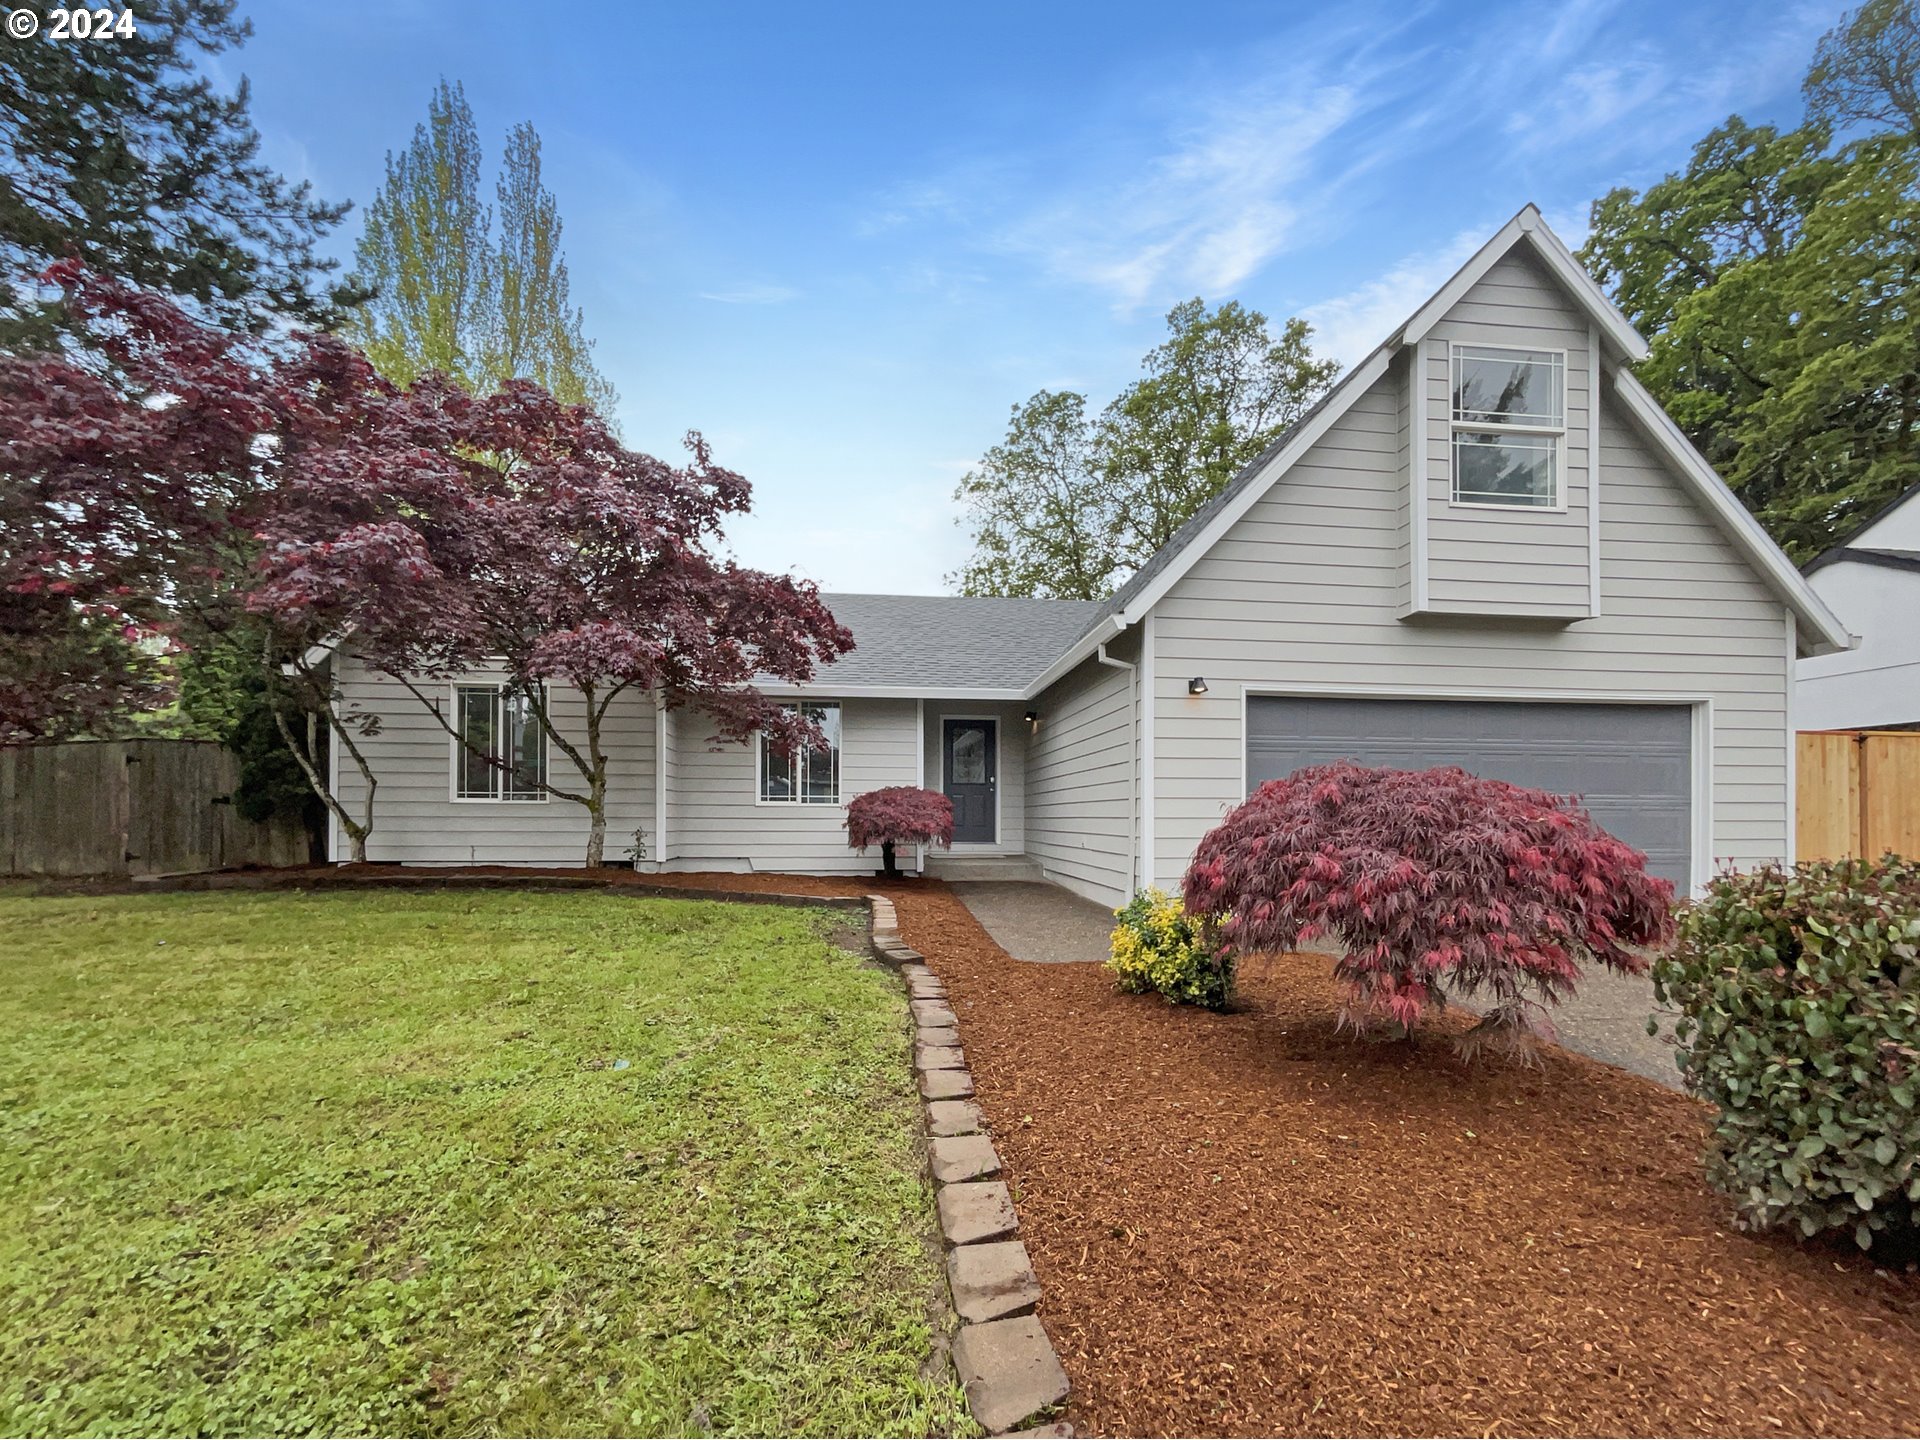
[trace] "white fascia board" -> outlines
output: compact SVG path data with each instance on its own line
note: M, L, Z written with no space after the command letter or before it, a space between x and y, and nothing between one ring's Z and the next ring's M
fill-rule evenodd
M1396 350L1384 346L1341 381L1322 409L1289 434L1282 447L1251 482L1240 489L1226 506L1175 555L1167 566L1116 618L1121 629L1142 619L1175 584L1237 524L1283 474L1347 413L1354 403L1386 374Z
M1401 345L1412 345L1423 339L1515 245L1524 242L1570 292L1595 325L1610 340L1620 356L1637 363L1649 354L1647 342L1636 332L1586 270L1545 223L1536 207L1529 204L1492 237L1408 322L1398 337Z
M1087 634L1078 641L1045 671L1025 688L1019 698L1031 700L1035 698L1095 653L1101 645L1110 641L1127 627L1118 614L1105 617Z
M1655 399L1631 373L1621 369L1614 378L1614 389L1628 412L1678 472L1687 480L1726 534L1787 603L1806 631L1807 655L1830 654L1852 648L1854 638Z
M860 685L834 684L829 680L804 684L755 682L754 688L766 696L804 696L825 699L843 698L972 700L985 701L1020 701L1028 698L1028 691L1018 688L945 687L901 685Z

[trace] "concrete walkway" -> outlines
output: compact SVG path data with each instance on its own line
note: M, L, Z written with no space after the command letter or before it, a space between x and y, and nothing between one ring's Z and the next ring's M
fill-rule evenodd
M1104 962L1109 956L1109 938L1116 922L1110 909L1049 883L1005 881L949 882L952 890L997 943L1015 959L1041 963Z
M1041 963L1100 963L1106 961L1114 918L1109 909L1048 883L1001 881L951 882L952 889L997 943L1016 959ZM1550 1014L1558 1041L1565 1047L1634 1072L1671 1088L1680 1088L1673 1057L1671 1015L1662 1013L1661 1034L1651 1037L1645 1033L1646 1020L1655 1009L1650 979L1615 976L1596 967L1583 976L1576 999Z

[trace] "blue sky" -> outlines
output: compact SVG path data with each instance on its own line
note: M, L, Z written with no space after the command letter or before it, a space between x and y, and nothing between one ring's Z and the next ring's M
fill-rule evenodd
M250 76L267 159L328 197L365 202L379 186L385 152L406 142L440 76L464 83L493 170L509 125L531 119L543 136L548 183L559 196L572 281L629 443L670 457L690 427L755 484L755 512L731 530L741 560L847 590L940 591L968 549L950 491L971 461L1003 434L1009 407L1041 387L1083 389L1100 405L1134 375L1172 303L1196 295L1314 321L1322 348L1350 363L1380 339L1527 200L1577 246L1589 200L1617 184L1642 185L1684 162L1690 144L1727 113L1792 123L1811 46L1845 5L1598 0L1471 5L1340 4L834 5L711 3L559 6L468 0L245 4L257 34L218 71ZM350 257L357 212L332 247Z

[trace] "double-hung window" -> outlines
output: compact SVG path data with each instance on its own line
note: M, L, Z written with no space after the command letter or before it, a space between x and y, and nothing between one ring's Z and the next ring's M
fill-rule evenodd
M841 707L836 703L804 702L782 707L816 723L827 743L824 747L803 746L795 750L763 732L760 739L759 798L762 803L839 804L841 756Z
M456 687L456 723L463 742L455 744L454 765L455 796L461 800L545 801L546 737L524 691L504 685L462 685ZM488 755L508 763L505 767L489 762Z
M1455 505L1557 509L1563 505L1562 449L1566 431L1565 354L1555 351L1455 344L1452 349L1452 501Z

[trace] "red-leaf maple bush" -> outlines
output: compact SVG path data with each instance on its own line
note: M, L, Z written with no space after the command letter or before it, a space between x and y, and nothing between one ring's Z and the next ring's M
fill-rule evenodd
M877 844L882 848L884 873L890 876L898 875L895 860L896 846L903 844L930 844L946 847L952 843L954 821L951 800L943 794L912 786L892 786L856 796L847 806L846 826L850 849L863 850Z
M1346 991L1341 1020L1359 1029L1378 1019L1411 1030L1454 998L1472 996L1484 1009L1483 1021L1460 1042L1468 1057L1485 1045L1523 1052L1546 1005L1573 995L1583 961L1631 975L1646 972L1649 950L1673 937L1673 887L1645 870L1645 857L1600 828L1573 799L1472 775L1456 767L1407 772L1343 762L1307 768L1261 787L1202 840L1184 880L1184 900L1193 917L1239 955L1286 952L1319 938L1343 948L1335 970Z

